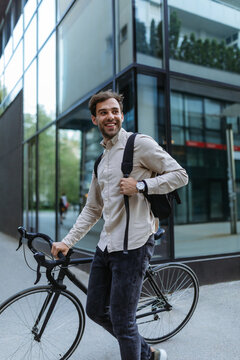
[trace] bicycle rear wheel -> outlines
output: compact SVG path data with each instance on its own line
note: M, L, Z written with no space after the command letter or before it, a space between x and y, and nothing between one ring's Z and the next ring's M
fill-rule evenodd
M25 290L16 294L0 305L0 348L1 360L21 360L25 359L38 360L64 360L69 358L75 350L81 339L84 330L85 322L85 317L83 308L80 302L75 295L66 290L53 290L51 286L40 286ZM46 314L52 302L54 297L59 292L59 296L41 337L37 338L46 317Z
M197 305L199 294L199 286L197 278L193 271L188 266L181 264L168 264L152 267L150 271L154 284L152 284L149 276L145 277L142 289L137 312L137 322L139 331L146 341L152 344L161 342L170 338L176 334L184 327L191 317Z

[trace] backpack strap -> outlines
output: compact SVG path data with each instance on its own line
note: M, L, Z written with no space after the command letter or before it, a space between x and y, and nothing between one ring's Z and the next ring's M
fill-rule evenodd
M131 134L127 141L124 152L121 167L122 172L124 176L125 177L129 177L130 173L132 172L133 166L133 162L134 144L135 138L137 134L138 133L134 133L132 134Z
M94 164L94 172L97 179L98 177L97 171L98 167L98 166L102 158L103 152L97 159Z
M137 134L138 133L134 133L128 138L124 151L123 158L121 166L121 169L124 177L127 178L131 174L133 167L133 162L134 144L135 138ZM128 241L129 221L130 217L129 204L129 197L126 195L124 195L124 201L126 212L126 224L124 238L123 254L128 254Z

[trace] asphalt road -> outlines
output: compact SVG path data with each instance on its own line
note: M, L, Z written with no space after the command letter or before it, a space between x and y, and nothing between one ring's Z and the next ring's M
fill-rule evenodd
M240 332L240 281L222 283L200 287L200 296L198 305L194 315L188 324L181 332L171 339L159 345L167 350L169 360L240 360L240 348L239 344ZM35 280L35 273L26 267L24 260L22 250L16 252L17 240L0 233L1 254L0 281L0 302L19 290L32 286ZM76 352L71 358L71 360L120 360L119 350L116 340L100 327L87 318L86 329L81 342ZM69 288L75 292L80 298L83 304L85 304L86 296L69 284ZM86 273L81 273L82 278L87 282L88 277ZM44 276L39 283L45 283Z

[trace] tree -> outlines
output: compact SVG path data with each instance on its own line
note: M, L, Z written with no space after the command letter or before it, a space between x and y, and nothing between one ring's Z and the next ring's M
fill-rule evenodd
M136 47L137 51L145 54L149 54L149 47L146 38L146 27L144 23L139 21L140 20L136 19Z
M181 21L178 18L177 12L176 11L172 11L170 15L170 22L169 37L169 41L170 57L174 59L178 57L177 51L179 39L181 25Z
M155 25L155 21L156 20L152 19L150 27L150 52L149 50L150 55L155 56L157 55L157 50L159 46L158 43L159 40L157 36L157 33Z

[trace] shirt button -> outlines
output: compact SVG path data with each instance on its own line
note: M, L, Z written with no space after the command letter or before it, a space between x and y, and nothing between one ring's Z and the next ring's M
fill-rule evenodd
M107 233L108 236L110 236L110 233Z

